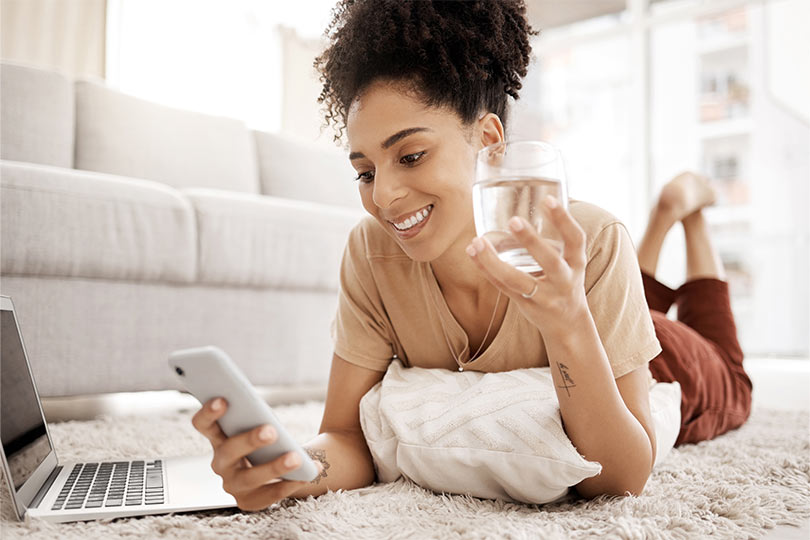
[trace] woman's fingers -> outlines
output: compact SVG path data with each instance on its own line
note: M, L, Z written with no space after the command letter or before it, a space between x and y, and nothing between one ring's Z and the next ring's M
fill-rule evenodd
M211 465L214 472L223 477L227 475L229 471L241 463L242 459L260 447L271 444L276 440L277 434L274 428L269 425L263 425L228 438L217 447L215 449L214 457Z
M509 223L510 231L515 237L527 250L538 263L543 270L544 274L551 278L565 271L566 267L561 255L560 250L548 241L540 237L537 232L525 219L515 216L510 219Z
M584 269L586 261L585 258L585 248L586 236L583 230L570 213L564 207L560 205L556 198L549 196L543 201L549 211L549 215L553 224L560 233L564 241L563 254L563 258L571 268L580 269Z
M224 442L227 438L216 421L223 416L227 409L227 402L222 398L214 398L205 403L201 409L192 417L192 423L193 427L208 439L215 449Z
M301 458L294 452L289 452L273 460L263 464L247 468L239 469L229 478L224 486L225 490L231 493L241 493L251 491L261 487L278 478L285 474L295 470L301 466ZM295 461L291 464L288 464L287 459L292 457ZM322 470L321 465L316 462L316 467Z
M491 283L513 299L517 299L520 294L529 292L534 286L534 278L499 259L493 246L486 238L476 237L468 247L468 251L475 263Z

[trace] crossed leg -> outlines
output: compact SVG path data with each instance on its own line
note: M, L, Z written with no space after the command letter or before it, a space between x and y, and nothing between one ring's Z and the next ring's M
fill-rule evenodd
M645 290L653 321L663 352L649 363L654 379L663 382L679 381L682 392L682 426L676 444L707 440L741 425L749 417L752 385L742 366L743 354L738 342L723 265L711 242L708 228L701 210L715 201L715 194L707 179L691 173L683 173L672 180L664 187L651 213L648 227L637 251ZM675 291L654 279L661 247L668 231L680 220L683 226L686 240L687 282ZM678 321L668 320L665 314L674 302L678 307Z
M657 202L651 211L648 225L637 251L638 260L642 271L654 278L662 245L669 230L678 222L682 223L686 240L687 262L687 281L703 278L725 279L725 272L720 258L711 242L707 225L701 210L715 202L716 195L707 178L689 172L685 172L677 176L664 186Z

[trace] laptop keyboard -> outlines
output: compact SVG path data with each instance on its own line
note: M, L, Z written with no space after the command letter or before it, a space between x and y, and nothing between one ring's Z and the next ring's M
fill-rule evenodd
M72 510L76 509L163 504L164 499L163 464L161 460L152 461L125 461L76 464L71 471L51 510Z

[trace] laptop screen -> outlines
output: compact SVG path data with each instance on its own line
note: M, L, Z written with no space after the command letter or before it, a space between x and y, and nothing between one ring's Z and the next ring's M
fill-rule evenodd
M16 489L20 488L49 454L52 450L38 399L26 359L21 337L13 310L1 309L0 314L0 346L1 350L0 367L0 435L12 482Z

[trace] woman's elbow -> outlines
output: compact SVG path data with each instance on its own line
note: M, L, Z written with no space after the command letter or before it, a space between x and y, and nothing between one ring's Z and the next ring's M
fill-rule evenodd
M581 482L574 487L578 494L583 497L590 499L601 495L618 496L639 496L642 494L650 475L648 471L646 474L626 475L622 480L612 480L604 475L604 468L602 473L594 477L589 478Z

